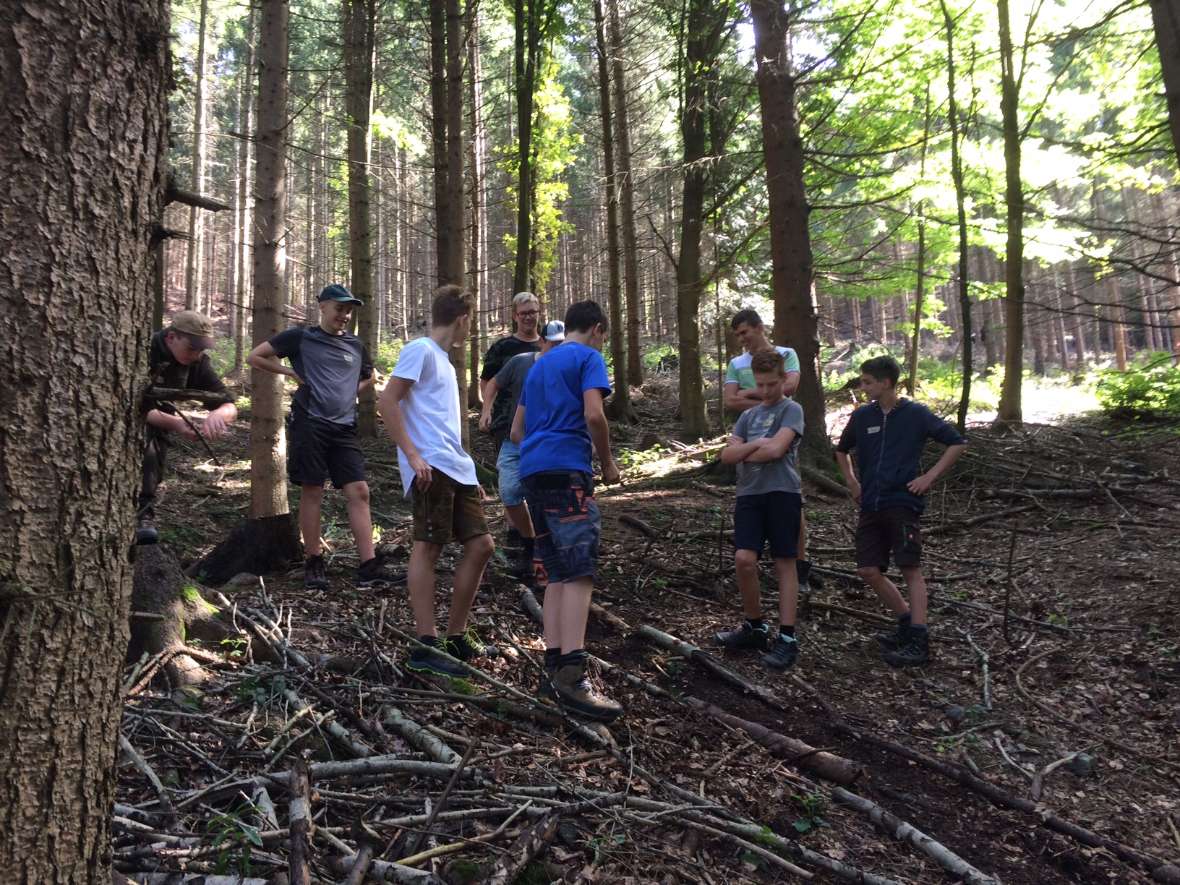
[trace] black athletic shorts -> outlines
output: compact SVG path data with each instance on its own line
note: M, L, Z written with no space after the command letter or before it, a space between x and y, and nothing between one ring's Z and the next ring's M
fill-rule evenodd
M754 550L759 556L768 541L772 558L796 558L798 554L798 540L802 517L802 494L782 491L737 496L734 514L734 536L736 549Z
M288 420L288 479L296 485L322 486L329 477L333 486L339 489L352 482L365 481L365 461L357 440L356 426L339 424L312 417L301 406L294 406Z
M898 567L910 567L920 565L922 545L918 513L908 507L895 507L877 511L861 511L856 531L855 544L858 567L878 566L884 571L888 566L891 556Z

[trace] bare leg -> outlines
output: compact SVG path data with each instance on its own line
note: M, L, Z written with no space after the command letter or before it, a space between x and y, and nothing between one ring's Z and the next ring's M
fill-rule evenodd
M308 557L320 555L322 548L320 537L320 528L321 512L324 490L322 485L302 485L299 506L299 522L304 544L305 552Z
M435 566L442 547L438 544L415 540L412 549L407 576L407 582L411 608L414 617L416 636L437 636L435 621Z
M448 635L456 635L464 632L470 610L485 568L494 551L494 543L490 534L481 534L467 540L464 544L464 553L454 573L454 592L449 611L448 622Z
M374 549L372 525L370 511L370 497L368 484L363 481L356 481L345 485L342 490L346 500L347 514L358 552L359 561L363 563L374 557Z
M509 524L518 531L523 538L531 538L535 536L534 528L529 513L527 505L520 504L518 505L505 505L505 512Z
M561 604L559 626L563 655L584 648L586 626L594 582L589 576L562 583L562 594L565 598Z
M743 613L747 619L755 620L762 618L762 610L758 564L758 553L752 550L738 549L735 553L735 567L736 577L742 600Z
M546 649L562 648L561 622L565 606L563 604L565 597L563 583L549 583L545 590L543 606L543 631Z
M795 627L799 586L795 558L774 558L775 568L779 590L779 606L780 626Z
M909 608L897 587L884 575L878 567L860 567L857 571L859 576L868 583L879 598L883 602L899 617L909 612Z
M901 571L907 586L910 603L911 623L916 626L926 625L927 616L927 604L928 596L926 584L919 565L909 567L902 567Z

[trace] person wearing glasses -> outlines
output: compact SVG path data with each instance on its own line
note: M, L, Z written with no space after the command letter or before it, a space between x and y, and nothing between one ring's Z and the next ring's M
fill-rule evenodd
M137 545L158 543L154 509L172 433L194 441L198 434L210 440L222 437L237 416L237 409L223 382L215 372L207 352L214 346L213 325L209 318L195 311L185 310L174 315L169 326L155 333L150 341L149 368L153 387L195 390L221 395L223 402L213 405L201 423L185 419L166 403L156 403L145 414L145 446L141 489L138 501Z

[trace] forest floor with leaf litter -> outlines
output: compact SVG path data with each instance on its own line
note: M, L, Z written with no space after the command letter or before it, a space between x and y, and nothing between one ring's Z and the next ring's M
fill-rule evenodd
M312 762L310 872L320 881L344 881L362 846L374 846L370 874L392 881L746 882L847 880L856 870L902 883L949 881L936 860L837 800L838 788L813 772L814 755L768 750L767 729L847 760L860 774L847 788L919 829L980 872L1008 883L1152 881L1152 867L1180 857L1180 528L1180 440L1169 426L1138 432L1095 418L1003 436L985 427L971 428L969 452L932 494L924 521L926 574L931 580L932 666L900 672L882 664L873 635L889 627L887 613L854 575L852 504L821 488L806 488L811 557L821 580L801 601L799 665L787 676L765 670L757 658L710 650L712 632L740 619L730 542L733 493L706 466L719 444L683 445L670 438L675 390L656 378L637 401L639 425L613 428L625 482L597 490L604 521L600 578L586 646L605 663L598 678L628 712L608 729L577 729L551 706L532 704L544 644L498 554L475 601L473 625L502 654L476 663L488 675L441 686L402 669L412 626L404 585L374 592L351 586L356 560L339 494L324 499L331 591L304 591L301 569L221 588L231 606L204 592L242 637L203 649L208 681L184 695L144 676L158 660L129 664L124 733L138 760L123 748L115 826L115 865L138 882L154 871L237 874L283 882L293 848L285 780L298 758ZM185 566L226 536L248 505L245 420L216 448L222 467L197 448L176 447L158 516L163 541ZM410 525L391 444L367 445L374 519L395 562L408 558ZM1000 808L974 790L885 747L889 741L959 768L1037 805L1031 812ZM640 631L646 625L711 652L720 668L656 645ZM1048 813L1141 854L1121 856L1110 844L1088 845L1041 822ZM444 615L456 547L440 560L438 603ZM493 498L487 509L497 540L503 536L503 510ZM476 436L476 458L494 464L488 439ZM374 758L368 772L323 765ZM773 613L778 592L766 581L765 608Z

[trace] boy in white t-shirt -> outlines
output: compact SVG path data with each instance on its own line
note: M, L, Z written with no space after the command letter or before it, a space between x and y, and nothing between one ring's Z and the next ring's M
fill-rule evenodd
M452 677L463 676L467 670L434 650L443 650L462 661L489 652L466 629L468 615L485 568L495 548L482 510L482 497L473 460L462 447L460 406L456 374L447 354L452 347L461 345L470 331L471 298L456 285L439 286L432 301L432 327L429 335L406 344L377 405L390 437L397 447L404 494L412 499L414 542L409 565L408 589L418 637L425 647L415 648L407 665L410 670ZM435 567L443 546L453 539L463 544L464 553L454 572L454 590L445 642L438 639L435 621Z

